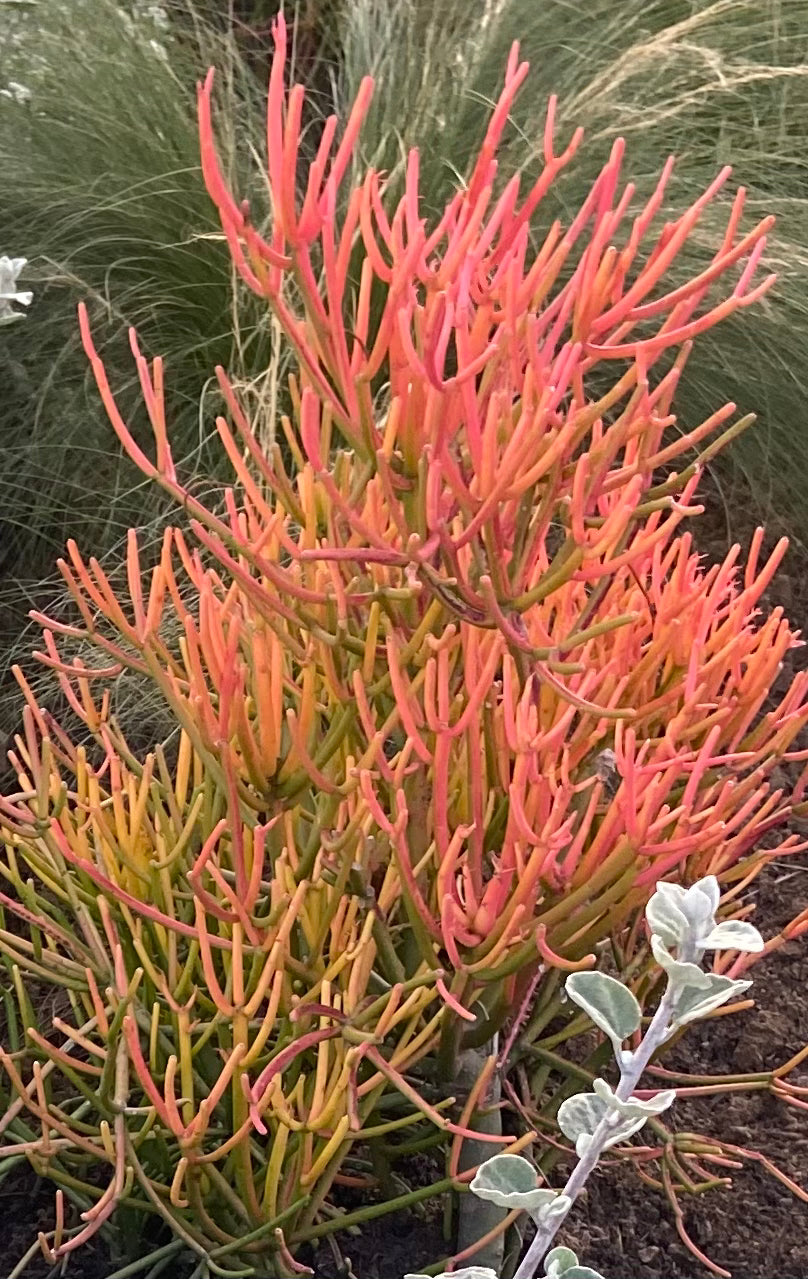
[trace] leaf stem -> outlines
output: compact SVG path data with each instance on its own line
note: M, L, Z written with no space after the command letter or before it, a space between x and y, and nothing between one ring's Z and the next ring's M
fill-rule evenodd
M612 1130L611 1114L607 1113L595 1129L588 1147L574 1169L561 1193L570 1201L566 1211L550 1218L539 1225L537 1232L513 1279L533 1279L537 1275L540 1264L576 1199L598 1162ZM632 1095L654 1053L660 1048L667 1038L677 993L673 982L669 983L641 1043L627 1065L621 1065L621 1078L615 1093L618 1100L625 1101Z

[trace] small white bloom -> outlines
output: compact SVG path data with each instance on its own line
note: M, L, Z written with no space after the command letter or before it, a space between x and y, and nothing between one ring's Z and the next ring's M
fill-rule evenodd
M27 86L13 80L8 82L7 88L0 90L0 96L7 98L20 105L24 105L30 101L32 96L32 91Z
M0 259L0 323L7 323L20 316L19 312L13 310L11 303L16 303L23 306L29 306L33 298L33 293L29 291L21 291L17 289L17 280L27 261L25 258L10 258L3 255Z
M170 26L170 19L168 14L161 4L150 4L145 10L145 15L158 27L163 30L167 30Z
M149 22L160 30L168 30L171 24L169 14L163 5L155 3L144 3L144 0L138 0L134 7L134 16L136 20Z

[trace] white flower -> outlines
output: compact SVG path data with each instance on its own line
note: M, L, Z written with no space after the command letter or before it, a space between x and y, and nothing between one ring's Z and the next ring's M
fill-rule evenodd
M149 18L156 26L163 30L169 29L170 25L170 19L165 9L159 4L150 4L145 9L144 16Z
M144 0L138 0L134 7L134 16L136 20L149 22L160 30L168 30L171 24L169 14L161 4L153 3L144 3ZM129 14L122 10L121 14L125 19L129 19Z
M30 101L32 96L32 91L26 86L14 80L8 82L7 88L0 90L0 96L7 98L20 105L24 105Z
M33 298L33 293L29 291L18 291L17 286L17 279L27 262L26 258L10 258L3 255L0 259L0 324L10 322L20 317L20 313L14 310L11 304L15 303L25 306L29 306Z

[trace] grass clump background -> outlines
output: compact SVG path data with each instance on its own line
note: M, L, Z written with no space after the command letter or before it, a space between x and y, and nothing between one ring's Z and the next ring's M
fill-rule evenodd
M210 448L212 403L208 388L215 364L266 371L271 356L266 319L236 288L226 247L199 174L194 85L203 67L217 63L228 119L257 140L260 135L263 89L225 30L185 9L170 16L161 6L116 4L111 0L53 0L44 6L0 6L1 79L28 88L28 101L0 98L0 251L29 258L24 280L36 295L24 322L5 331L1 350L3 464L0 474L0 661L4 666L26 648L25 609L56 591L53 564L71 535L102 558L118 546L129 524L157 526L164 510L161 497L120 454L91 381L77 332L77 301L87 299L102 338L113 384L121 388L136 429L145 419L126 335L135 324L149 353L164 352L170 373L173 431L179 453L201 487L215 484L218 449ZM245 187L253 170L249 154L242 164Z
M543 224L576 210L618 135L626 137L625 176L635 181L640 195L649 193L667 154L678 156L664 210L669 217L686 208L728 162L734 170L723 201L741 184L748 189L747 220L772 212L779 218L766 260L779 276L777 287L751 315L739 315L704 336L688 365L678 400L682 425L693 425L727 399L760 416L757 424L730 453L729 463L745 476L744 499L761 515L784 521L795 538L803 539L803 514L808 498L808 420L805 407L808 372L808 4L803 0L593 0L583 10L576 0L486 0L473 24L463 0L448 0L440 7L418 0L389 6L384 0L360 0L346 7L342 36L346 102L368 66L381 84L365 141L368 157L389 168L399 161L405 144L419 138L425 189L434 190L436 206L461 175L479 137L510 42L517 37L532 68L530 88L517 102L510 138L511 171L539 164L546 97L558 94L558 137L568 137L578 122L585 128L585 143L538 212ZM719 200L711 219L704 220L689 253L713 253L725 204Z
M88 299L110 377L138 430L142 415L125 334L136 324L144 352L165 354L176 453L202 489L216 486L219 450L210 440L215 397L209 381L216 362L230 369L266 433L272 430L270 382L280 358L267 315L237 287L198 169L194 84L212 62L217 65L219 141L239 187L262 213L263 96L268 65L268 27L276 5L265 0L179 0L161 5L105 0L53 0L38 5L0 0L0 90L14 80L30 88L29 102L0 97L0 252L30 258L24 284L37 294L26 321L4 332L1 348L3 460L0 476L0 675L28 649L25 609L58 596L51 569L68 536L113 562L127 525L159 527L162 500L121 457L90 383L74 320L77 300ZM311 79L318 108L343 112L368 70L377 78L376 100L363 139L364 159L397 175L406 147L417 140L422 152L423 186L435 208L462 178L480 137L510 44L517 37L533 68L529 91L517 102L502 174L537 165L547 96L559 95L558 137L583 123L586 143L539 213L543 223L577 208L619 134L627 140L625 171L647 195L667 154L679 156L664 211L675 216L731 161L736 184L748 187L748 220L770 211L779 216L766 261L780 274L777 287L752 313L727 321L700 340L688 365L678 400L685 430L729 400L760 416L715 477L729 517L737 506L782 526L800 543L808 494L808 322L808 0L589 0L483 0L471 14L466 0L302 0L297 9L297 73ZM722 208L703 224L690 252L707 256L715 245ZM17 709L9 697L0 729L15 725ZM252 141L236 153L227 130Z

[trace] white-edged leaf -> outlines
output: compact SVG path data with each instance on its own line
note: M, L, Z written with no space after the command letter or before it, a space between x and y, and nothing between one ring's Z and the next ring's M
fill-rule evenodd
M607 1082L597 1078L593 1083L593 1089L597 1097L604 1102L608 1109L630 1120L644 1116L648 1118L662 1113L672 1105L676 1098L676 1090L660 1090L654 1098L644 1099L632 1096L625 1100L618 1098Z
M559 1247L551 1250L545 1258L545 1274L544 1279L604 1279L598 1272L588 1267L579 1265L577 1256L571 1249L564 1247Z
M451 1273L443 1272L436 1276L428 1276L421 1274L406 1274L403 1279L500 1279L495 1271L489 1267L472 1266L462 1268Z
M701 941L703 948L713 950L730 949L752 953L759 953L763 950L765 945L764 940L759 931L751 924L745 921L737 920L731 920L718 923Z
M562 1132L574 1143L577 1155L581 1158L590 1145L593 1134L603 1119L609 1114L614 1113L606 1102L593 1093L581 1093L566 1099L558 1109L557 1120ZM643 1127L648 1116L644 1113L633 1119L620 1117L611 1129L602 1146L604 1150L625 1140Z
M576 1266L569 1269L563 1273L562 1279L604 1279L601 1273L594 1270L586 1266Z
M677 989L693 988L706 990L709 985L709 974L695 964L675 959L670 953L662 939L655 932L651 937L651 944L654 957L659 965L664 969L671 985Z
M541 1211L549 1206L558 1196L555 1190L537 1187L537 1174L533 1166L519 1155L500 1154L490 1158L481 1165L470 1184L471 1191L480 1198L510 1210L518 1208L531 1212Z
M687 891L688 898L697 896L707 898L707 909L713 916L720 905L720 889L717 878L713 875L702 878L693 885Z
M555 1276L563 1274L565 1270L578 1265L578 1257L574 1251L564 1246L560 1246L550 1250L547 1254L544 1261L545 1271L545 1279L555 1279Z
M700 989L689 987L682 988L675 1005L672 1021L673 1026L678 1028L707 1015L750 987L751 981L736 980L717 974L704 974L709 979L707 987Z
M679 886L660 883L646 906L646 919L652 934L658 935L667 947L679 946L688 934L688 921L677 900L676 895L662 891L666 888L675 888Z
M564 1217L572 1205L572 1199L558 1192L551 1202L544 1203L531 1213L537 1224L559 1217Z
M436 1276L428 1276L421 1274L406 1274L403 1279L498 1279L496 1272L488 1267L471 1266L456 1270L451 1273L443 1272Z
M579 972L570 974L565 983L565 988L568 995L612 1041L618 1052L621 1043L638 1029L641 1023L641 1009L632 992L614 978L600 972Z

